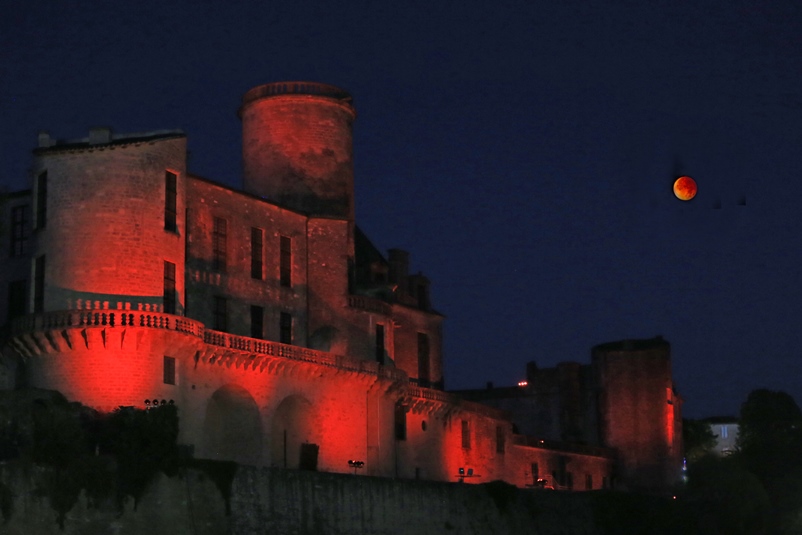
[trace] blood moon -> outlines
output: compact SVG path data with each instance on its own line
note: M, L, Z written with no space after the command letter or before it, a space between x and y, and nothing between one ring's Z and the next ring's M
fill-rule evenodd
M694 179L688 176L681 176L674 181L673 188L674 195L679 199L685 201L689 201L694 198L697 192L697 185Z

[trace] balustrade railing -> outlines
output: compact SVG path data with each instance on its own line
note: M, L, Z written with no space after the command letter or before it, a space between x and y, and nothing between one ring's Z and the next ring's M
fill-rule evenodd
M406 375L398 369L379 365L373 361L364 361L340 355L272 341L258 339L207 329L200 322L181 316L160 313L125 311L95 310L49 312L17 318L12 324L12 335L19 335L30 332L77 327L134 327L172 330L199 337L207 344L234 350L312 363L340 369L373 375L390 380L406 380Z
M365 296L351 295L348 298L349 307L375 313L382 314L386 316L390 316L392 312L392 309L390 305L380 300Z
M16 335L34 331L74 327L141 327L174 330L199 337L203 336L204 327L202 323L183 317L160 313L134 311L88 310L79 311L58 311L26 316L16 319L12 324L12 334Z
M438 390L409 385L407 390L408 394L413 397L446 403L458 406L468 411L476 413L494 419L507 420L511 417L507 411L468 401L463 399L459 396Z

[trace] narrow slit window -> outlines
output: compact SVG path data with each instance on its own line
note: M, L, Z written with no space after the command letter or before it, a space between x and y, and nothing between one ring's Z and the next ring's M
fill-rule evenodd
M282 236L280 238L280 282L281 286L288 287L292 287L292 241L290 237Z
M250 309L251 323L251 338L263 339L264 317L264 308L260 306L251 305Z
M37 176L36 187L36 229L42 229L45 227L47 216L47 171L44 171Z
M280 343L287 344L292 344L292 318L291 314L285 312L281 312L280 317Z
M34 271L33 304L33 312L36 313L43 312L44 308L45 273L45 255L40 255L35 260Z
M163 304L164 312L168 314L176 314L176 267L174 263L166 261L164 261L164 289Z
M259 228L251 228L251 276L253 279L262 280L263 276L263 230Z
M426 333L418 333L418 382L420 386L429 387L431 382L430 371L430 351L429 338Z
M22 205L11 208L11 230L10 253L10 257L17 257L21 256L25 253L28 236L28 206Z
M378 323L375 327L375 332L376 352L375 356L378 363L384 363L385 349L385 335L384 326Z
M177 174L166 170L165 177L165 221L164 226L165 230L176 232L177 230Z
M214 217L213 236L213 249L212 270L219 272L226 272L227 227L227 223L226 219Z
M213 303L214 307L213 314L214 329L220 331L227 332L227 300L223 297L215 296Z
M164 384L172 385L176 385L176 362L174 357L164 356L164 361L163 380Z

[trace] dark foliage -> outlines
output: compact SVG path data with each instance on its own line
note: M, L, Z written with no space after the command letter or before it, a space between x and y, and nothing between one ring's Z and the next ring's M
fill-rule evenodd
M712 450L716 443L716 436L712 431L708 423L699 420L683 419L682 425L683 437L683 442L685 449L685 457L691 463L705 456Z
M136 505L152 480L159 471L171 476L179 472L179 457L176 442L178 435L178 418L175 406L167 405L147 410L122 407L110 414L98 413L78 403L70 403L56 393L44 392L39 395L27 393L4 399L0 409L0 460L16 459L45 469L34 473L38 493L48 499L62 528L67 514L77 501L81 491L85 491L90 506L97 506L116 496L116 505L121 508L127 497L132 497ZM3 486L0 490L0 506L7 521L13 509L13 499ZM230 496L230 481L227 490Z

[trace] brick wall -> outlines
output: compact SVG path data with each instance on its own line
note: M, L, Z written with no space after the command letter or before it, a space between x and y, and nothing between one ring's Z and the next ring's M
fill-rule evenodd
M45 255L44 310L104 309L161 310L164 286L164 260L176 264L176 288L179 299L183 294L184 230L183 226L186 148L185 137L174 137L76 148L57 146L37 151L33 169L34 177L47 172L47 219L44 228L36 230L37 245L33 256ZM177 191L178 228L176 232L165 230L165 170L178 174ZM33 199L38 195L34 187Z

